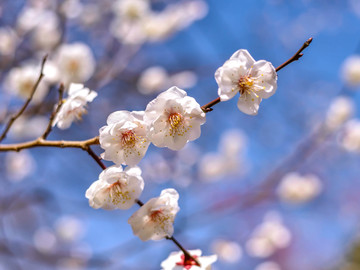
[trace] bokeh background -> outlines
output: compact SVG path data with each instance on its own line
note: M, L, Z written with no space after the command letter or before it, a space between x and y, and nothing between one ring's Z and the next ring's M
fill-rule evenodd
M115 6L124 1L50 0L2 0L0 4L0 91L0 120L3 128L8 119L25 101L8 76L16 68L31 64L36 75L43 55L49 53L49 64L57 65L59 50L63 45L81 42L89 47L96 60L93 74L80 82L98 92L98 96L88 107L88 114L65 130L54 128L49 140L81 140L97 136L99 128L105 125L107 116L117 110L142 110L160 92L175 84L184 89L202 105L218 97L214 73L237 49L246 48L256 60L265 59L276 67L293 55L310 36L315 40L300 59L278 72L278 93L262 102L258 116L247 116L237 109L236 98L219 104L209 113L200 138L178 152L152 146L140 164L145 182L142 201L158 196L162 189L172 187L180 193L180 210L175 221L175 237L188 249L201 249L204 255L217 254L218 258L212 269L277 270L360 270L359 256L360 180L359 174L360 130L357 124L360 82L360 65L356 54L360 54L360 2L356 0L286 0L201 1L149 0L153 12L168 13L152 26L153 36L147 38L127 21L124 14ZM133 235L127 220L136 209L109 211L91 209L84 193L102 171L86 152L76 149L37 148L15 153L0 153L0 269L160 269L160 264L176 246L168 240L143 242ZM46 84L46 94L33 103L2 143L16 143L36 138L44 129L57 97L57 85L64 80L60 75ZM300 179L285 186L284 181L290 177ZM159 31L171 22L174 26L169 31ZM101 147L93 147L97 154L103 153ZM339 103L333 103L338 96L343 97Z

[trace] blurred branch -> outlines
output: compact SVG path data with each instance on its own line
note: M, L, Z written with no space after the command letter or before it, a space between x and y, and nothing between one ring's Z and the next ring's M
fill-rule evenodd
M29 97L28 98L24 104L18 112L12 116L11 117L3 132L0 137L0 142L6 137L7 133L16 119L20 117L21 115L25 110L31 101L36 90L41 81L44 76L43 71L45 63L47 59L48 55L45 55L43 58L41 65L40 74L36 82L33 87Z
M59 94L57 107L56 108L52 114L51 114L48 125L45 131L41 137L41 138L45 140L50 133L52 129L52 125L55 117L60 110L63 104L63 99L64 85L62 84L60 84L60 86L58 90Z
M313 38L309 38L302 46L292 57L282 64L275 69L276 71L277 72L286 66L302 57L303 55L302 51L306 49L310 44L312 42ZM217 104L221 102L220 97L217 98L207 104L202 106L201 108L205 113L209 112L213 110L212 107Z

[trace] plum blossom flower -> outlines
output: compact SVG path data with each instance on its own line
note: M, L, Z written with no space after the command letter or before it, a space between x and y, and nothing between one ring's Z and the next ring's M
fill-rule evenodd
M160 197L152 198L139 209L129 218L128 222L131 226L134 234L138 236L142 241L155 240L159 240L167 236L171 237L174 231L173 224L175 217L177 213L180 209L178 206L178 200L179 196L176 190L172 189L166 189L161 192Z
M355 152L359 153L360 151L360 121L357 119L352 119L346 123L340 139L341 146L346 150L351 152Z
M81 119L82 115L87 112L85 107L87 103L92 101L97 96L96 92L84 87L82 84L76 84L72 83L69 88L68 92L69 96L64 102L62 106L54 119L53 126L57 125L57 127L61 129L65 129L69 128L72 123L75 119Z
M144 111L135 111L131 112L125 111L117 111L111 114L110 114L107 120L107 126L102 127L99 131L101 136L99 138L101 147L106 151L101 155L103 159L112 161L118 165L123 164L133 166L140 162L147 150L150 143L147 137L147 126L143 119L144 115Z
M80 83L84 82L90 78L93 74L95 69L95 60L92 52L90 48L86 44L78 42L79 43L68 44L64 44L60 46L57 52L55 59L56 64L59 69L59 73L62 77L61 80L67 84L71 82Z
M297 204L304 203L309 201L316 197L321 192L322 188L322 184L318 177L314 175L308 174L310 175L301 175L295 172L292 172L285 175L282 180L279 186L277 191L279 196L283 201L292 203Z
M268 98L275 93L277 86L277 78L276 71L272 64L264 60L255 61L247 50L242 49L235 52L215 73L215 78L219 86L218 91L221 101L226 101L234 97L239 91L240 95L237 105L240 111L250 115L255 115L258 113L259 105L263 98Z
M201 132L200 125L204 124L206 119L205 114L194 98L188 97L185 91L174 86L161 94L147 105L144 118L145 122L149 123L149 140L155 145L159 147L167 147L173 150L179 150L184 147L187 142L195 140L199 137Z
M338 128L346 122L349 118L353 116L355 109L355 105L353 100L347 97L343 96L338 96L331 103L326 115L325 124L328 129L333 130L337 129Z
M189 250L190 255L194 257L199 262L201 266L196 265L196 263L192 260L185 260L185 257L182 251L176 252L172 252L167 259L162 262L161 264L162 270L211 270L211 264L213 264L217 259L217 255L205 256L201 256L202 252L202 251L198 249L196 250Z
M345 59L345 60L342 66L342 76L344 81L349 87L353 87L355 88L359 86L360 84L360 55L354 54Z
M125 210L130 208L140 196L144 187L144 182L141 176L141 169L138 167L127 167L123 172L122 166L116 166L114 165L104 170L99 176L99 180L96 181L87 189L85 197L89 199L89 205L95 209L102 208L108 210L121 209Z

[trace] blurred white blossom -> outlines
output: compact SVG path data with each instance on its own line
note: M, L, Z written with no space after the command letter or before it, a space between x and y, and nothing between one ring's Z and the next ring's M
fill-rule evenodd
M39 77L40 73L40 66L28 64L20 67L12 68L9 72L5 80L5 87L8 93L12 95L16 95L24 99L29 98L35 84ZM39 84L34 94L33 98L33 102L37 103L41 102L44 98L48 91L48 84L44 78Z
M347 122L342 133L342 134L340 142L343 148L348 151L353 152L360 152L360 121L356 119L354 119Z
M188 250L188 251L192 257L193 256L200 263L201 267L197 266L195 261L191 260L185 260L185 257L182 251L174 252L170 253L169 257L161 263L162 270L211 270L211 265L217 260L217 256L215 255L205 256L201 256L202 252L202 251L198 249L199 250Z
M250 115L255 115L258 113L259 105L263 98L268 98L275 93L277 86L277 75L275 69L271 63L264 60L255 61L247 50L242 49L237 51L219 68L217 70L215 74L215 78L219 86L218 91L221 101L226 101L234 97L239 91L240 95L237 105L240 111Z
M175 217L180 208L178 207L178 203L179 195L177 191L173 189L166 189L161 192L160 197L153 198L148 201L129 218L128 222L131 226L134 234L138 236L142 241L155 240L159 240L164 238L167 236L172 237L174 230L173 225Z
M6 154L5 161L6 174L11 181L17 182L22 180L33 172L36 164L35 161L28 150L24 150L20 152L9 152Z
M67 44L63 44L59 47L54 60L59 70L59 74L61 75L60 81L66 84L73 83L82 83L86 81L94 74L95 68L96 63L93 54L91 50L87 45L83 43L77 42L78 43Z
M72 83L69 87L67 99L64 102L58 113L56 115L54 120L52 124L53 126L57 125L58 128L62 129L66 129L70 127L72 123L75 119L80 120L83 114L87 112L85 107L87 103L92 101L97 96L96 92L84 87L82 84L78 84Z
M101 155L104 160L110 160L119 165L122 164L133 166L140 162L147 150L150 142L147 136L147 125L144 120L144 111L135 111L131 112L125 111L116 111L108 116L107 125L99 129L100 137L99 136L100 146L106 151Z
M201 131L200 126L206 122L205 114L194 98L187 96L186 92L174 86L161 94L147 105L145 112L144 120L149 126L149 131L148 136L150 140L155 146L162 147L167 147L173 150L179 150L184 147L187 142L197 139L200 135Z
M12 28L8 27L1 27L0 30L0 55L11 56L14 54L19 40L17 35L15 31Z
M128 167L123 171L121 164L120 166L111 166L104 170L99 176L99 180L95 181L88 189L85 196L89 199L89 205L95 209L102 208L108 210L121 209L125 210L130 208L140 196L144 187L144 182L141 176L141 169L138 167Z
M55 231L58 238L65 242L73 242L79 239L84 235L85 229L85 224L79 219L74 216L61 216L60 218L56 220L55 226Z
M46 254L54 252L56 248L57 242L56 237L54 233L50 228L44 227L39 227L41 228L37 229L33 236L34 247L40 252Z
M350 56L344 60L344 62L342 66L342 76L344 81L348 86L352 87L356 87L360 85L360 55L352 55Z
M292 172L285 175L282 179L278 187L277 192L280 199L286 202L297 204L305 203L311 200L315 197L319 195L322 190L322 184L318 177L312 174L302 175L296 172Z
M277 213L273 212L269 212L265 217L263 222L256 227L252 233L249 240L246 243L246 250L249 255L253 257L265 258L272 255L279 249L287 247L290 243L291 237L291 232L283 225L281 217Z
M83 10L83 4L78 0L66 0L61 2L61 11L67 18L72 19L76 18L81 15L81 14Z
M256 266L255 270L281 270L280 265L275 262L269 261L267 261L262 263L257 266Z
M35 138L39 137L45 130L48 124L48 118L44 116L36 116L30 117L24 116L20 116L14 123L11 128L9 132L10 135L18 139L22 139Z
M145 70L141 75L138 81L137 85L140 93L145 94L150 94L161 91L165 89L170 86L170 81L168 75L168 74L165 69L159 66L154 66Z
M219 259L225 262L230 263L237 263L242 257L242 249L240 245L238 243L231 241L220 239L218 239L212 243L212 249L214 253L218 255Z
M355 105L352 99L349 98L344 96L339 96L334 99L331 103L327 113L325 122L326 126L331 130L334 130L338 128L343 124L351 117L353 116L355 109Z

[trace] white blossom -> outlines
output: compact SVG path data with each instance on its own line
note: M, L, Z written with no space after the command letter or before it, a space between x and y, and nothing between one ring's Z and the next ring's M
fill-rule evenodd
M173 150L179 150L184 147L187 142L195 140L199 137L201 132L200 126L206 122L205 115L200 106L193 97L188 97L185 91L174 86L161 94L147 105L144 118L145 122L149 123L149 140L155 145L159 147L167 147Z
M174 230L173 225L175 217L177 213L180 209L178 206L178 202L179 196L176 190L172 189L166 189L161 192L160 197L152 198L139 209L129 218L128 222L131 226L134 234L138 236L142 241L155 240L159 240L164 238L167 236L172 237Z
M225 262L230 263L235 263L239 261L241 259L242 255L242 249L240 245L237 242L220 239L219 239L213 242L212 245L212 249L214 253L218 255L219 259Z
M88 189L85 196L89 199L89 205L95 209L102 208L107 210L122 209L129 209L135 202L135 200L139 198L144 188L144 182L141 176L141 171L139 167L127 167L123 172L122 166L116 166L114 165L104 170L99 176L99 180L95 181Z
M69 88L68 93L68 98L64 102L62 106L56 116L53 122L53 126L57 125L57 127L61 129L65 129L69 128L73 121L76 119L80 120L83 114L87 112L85 107L87 103L92 101L97 96L96 92L84 87L82 84L76 84L72 83Z
M277 190L278 195L280 199L286 202L294 203L295 204L304 203L311 200L315 197L321 192L322 188L322 184L318 177L310 174L306 175L301 175L295 172L292 172L285 175L282 180Z
M150 8L149 1L147 0L117 0L114 4L114 13L122 19L132 20L136 20L140 19L145 16L149 11L150 13Z
M360 152L360 121L356 119L353 119L346 123L340 142L343 148L348 151L353 152Z
M93 54L91 50L86 44L78 42L79 43L65 44L61 45L58 49L57 53L55 57L55 62L59 69L59 74L61 74L61 81L67 84L72 83L82 83L86 81L93 75L95 68L95 60Z
M99 131L100 135L99 139L100 141L100 146L106 151L101 155L104 160L110 160L119 165L121 164L133 166L140 162L140 161L144 156L150 143L147 137L147 126L143 120L144 115L144 111L135 111L131 112L125 111L117 111L111 114L110 114L107 120L107 126L102 127Z
M35 161L29 152L25 150L24 150L20 152L8 152L5 158L5 163L6 173L10 181L16 182L21 181L32 173L34 172L36 165Z
M196 263L192 260L185 260L185 257L182 251L174 252L170 253L169 257L161 263L162 270L211 270L211 266L217 259L217 255L205 256L201 256L202 252L202 251L198 249L199 250L188 250L188 251L192 257L193 257L198 261L201 266L197 266Z
M265 216L264 222L259 225L255 228L250 238L246 244L246 250L250 256L264 258L270 256L275 253L278 249L287 247L289 245L291 238L291 234L287 228L283 225L281 217L277 213L271 212Z
M32 92L35 84L39 77L40 71L40 67L37 65L28 64L20 67L12 68L9 72L5 80L5 87L8 93L19 96L23 99L27 99ZM37 103L41 102L44 98L48 91L48 85L46 80L42 80L39 84L34 94L33 98L33 102Z
M154 67L150 67L143 72L142 73L138 81L137 85L140 93L145 94L149 94L161 91L169 87L170 81L168 74L164 68L159 66L152 66Z
M360 85L360 55L352 55L345 59L345 60L342 66L342 75L343 79L348 86L352 87L356 87Z
M0 30L0 55L12 56L14 53L18 43L18 38L15 32L12 28L8 27L1 27Z
M267 261L262 263L257 266L256 266L255 270L281 270L280 265L275 262L269 261Z
M339 96L334 99L331 103L327 113L325 123L327 127L331 130L334 130L338 128L348 120L354 113L355 109L355 105L352 99L349 98L344 96Z
M271 63L264 60L255 61L247 50L242 49L237 51L219 68L217 70L215 74L215 78L219 86L218 91L221 101L226 101L234 97L239 91L240 95L237 105L240 111L250 115L255 115L258 113L259 105L263 98L268 98L275 93L277 86L277 75L275 69Z

